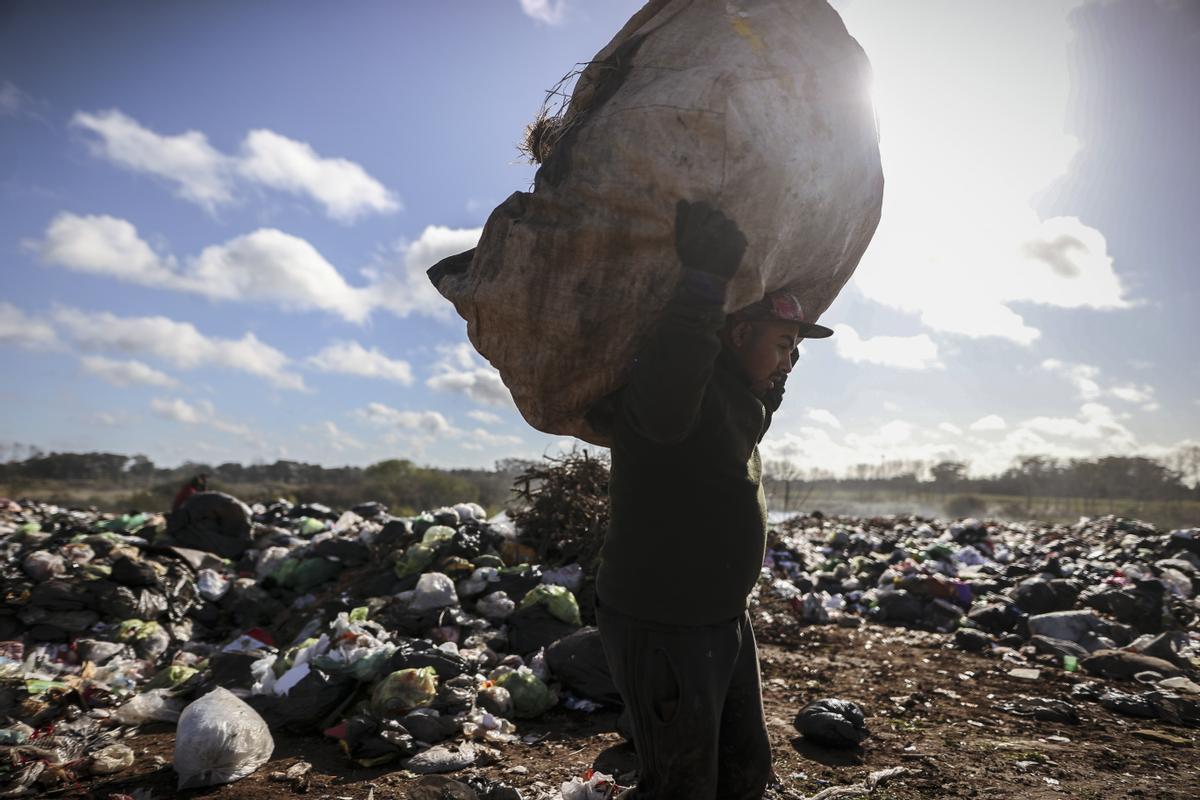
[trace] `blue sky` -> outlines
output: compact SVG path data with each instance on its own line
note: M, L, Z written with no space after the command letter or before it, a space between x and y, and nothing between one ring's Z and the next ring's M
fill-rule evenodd
M341 465L398 456L444 466L491 465L498 457L539 455L572 444L525 425L493 370L466 345L465 325L425 282L424 269L443 256L472 246L491 207L533 180L515 145L551 85L602 47L641 4L624 0L492 0L433 3L6 3L0 16L0 362L7 375L0 441L50 449L142 452L161 462L295 459ZM833 471L883 459L965 458L977 473L1000 470L1021 453L1087 457L1113 452L1161 455L1200 436L1197 201L1200 112L1190 93L1200 68L1200 9L1170 0L889 3L885 0L834 3L873 62L887 188L881 229L854 277L822 319L837 336L807 345L763 454Z

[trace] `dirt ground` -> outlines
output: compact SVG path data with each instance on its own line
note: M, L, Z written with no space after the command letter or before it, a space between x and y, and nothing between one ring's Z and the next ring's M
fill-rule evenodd
M792 797L809 796L825 788L858 782L874 771L900 766L910 771L878 786L869 796L878 800L910 798L1151 798L1165 800L1200 797L1200 761L1195 748L1198 730L1117 715L1092 702L1079 701L1080 725L1050 723L1004 713L993 705L1023 695L1065 699L1080 675L1044 666L1038 681L1019 680L1006 674L1013 665L996 655L973 655L947 646L948 636L866 624L857 629L798 625L781 603L767 602L755 611L764 683L764 697L777 774ZM170 764L174 732L166 725L129 740L140 758L129 772L59 792L57 796L106 798L125 793L143 800L178 796L267 800L299 796L290 784L272 781L269 776L303 759L314 764L306 797L355 800L406 798L417 777L394 766L365 769L352 766L331 739L277 736L274 760L251 777L226 786L177 794ZM496 764L469 768L451 777L485 776L519 788L528 800L593 767L629 780L635 764L631 751L614 731L616 715L606 710L592 714L557 710L519 725L519 733L545 735L538 743L499 745ZM832 751L806 744L791 725L795 714L806 702L828 695L858 701L867 711L871 736L855 751ZM1175 743L1150 738L1164 734L1184 741ZM789 796L771 791L769 799Z

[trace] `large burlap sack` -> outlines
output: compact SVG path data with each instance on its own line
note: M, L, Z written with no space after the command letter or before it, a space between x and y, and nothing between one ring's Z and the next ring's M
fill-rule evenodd
M498 369L525 419L539 430L605 443L582 417L596 401L619 387L640 340L655 321L678 281L680 268L673 244L676 201L707 200L737 222L750 243L727 298L727 312L757 300L766 292L787 287L797 295L810 322L826 310L855 268L878 224L883 184L875 119L868 92L870 64L826 0L651 0L582 71L563 116L543 127L536 148L543 157L532 193L516 192L491 213L476 251L445 260L430 270L430 278L468 324L470 342Z

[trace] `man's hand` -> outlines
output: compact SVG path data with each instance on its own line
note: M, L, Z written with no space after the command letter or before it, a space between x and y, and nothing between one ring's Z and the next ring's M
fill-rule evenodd
M680 199L676 208L675 243L676 251L685 269L706 273L728 282L737 271L748 242L734 221L704 201L691 202Z
M782 402L783 396L785 392L785 386L788 375L783 374L773 378L773 386L764 394L763 399L764 404L773 412L778 409ZM799 357L799 347L793 349L790 355L791 363L793 368Z

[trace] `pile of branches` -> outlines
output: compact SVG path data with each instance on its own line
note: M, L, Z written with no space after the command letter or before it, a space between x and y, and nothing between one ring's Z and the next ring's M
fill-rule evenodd
M594 620L594 582L597 558L609 521L609 459L581 449L556 458L550 457L525 469L514 481L513 493L519 501L509 515L521 532L522 541L536 549L539 563L556 565L579 563L584 571L583 583L578 599L583 620L590 623Z

